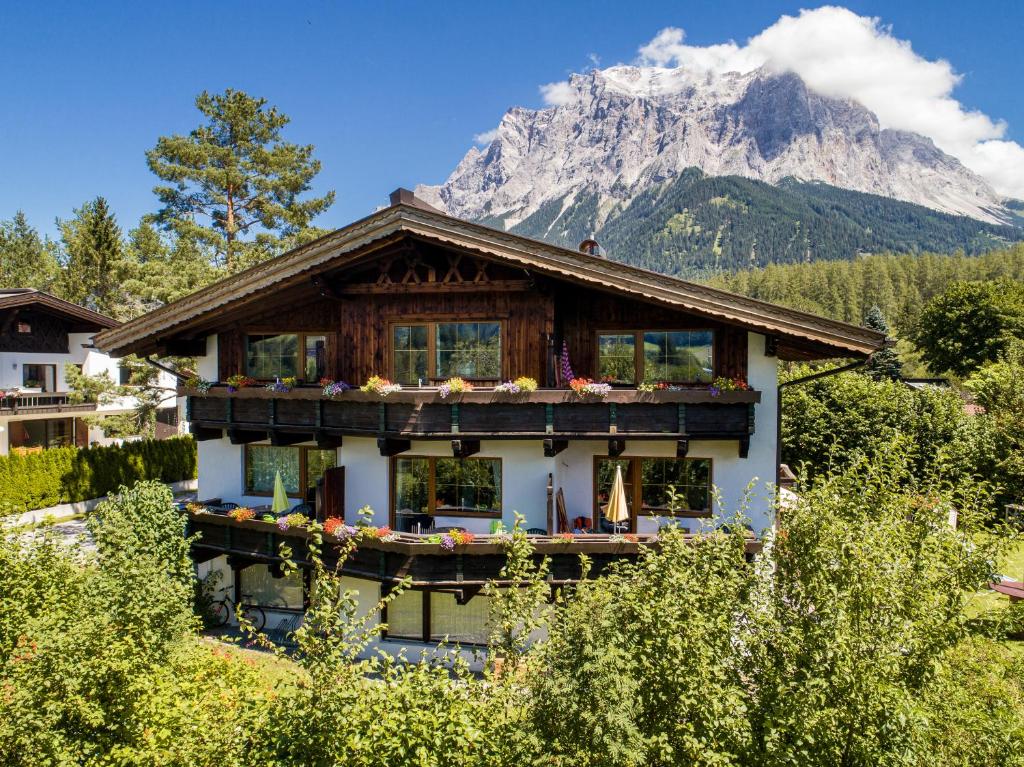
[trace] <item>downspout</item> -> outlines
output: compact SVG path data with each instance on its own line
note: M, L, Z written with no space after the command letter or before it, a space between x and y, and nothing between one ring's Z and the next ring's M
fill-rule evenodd
M782 415L782 401L783 389L789 386L802 384L853 370L864 365L871 359L871 355L863 359L835 368L817 372L803 377L786 381L778 384L777 388L776 437L776 492L778 492L780 478L781 456L782 442L781 437Z

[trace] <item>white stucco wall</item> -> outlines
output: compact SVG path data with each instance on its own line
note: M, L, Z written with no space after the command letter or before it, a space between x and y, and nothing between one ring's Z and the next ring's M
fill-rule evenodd
M716 515L729 515L742 509L757 533L770 526L776 467L777 358L764 356L764 336L749 333L748 382L761 393L761 402L755 406L755 428L747 458L740 458L737 441L691 441L688 457L712 459L712 482L721 498L714 508ZM544 458L541 440L482 441L478 457L501 457L503 523L511 526L516 510L525 516L527 527L547 528L547 474L554 474L555 489L562 487L570 521L577 516L591 516L593 505L593 457L607 454L607 444L603 440L570 442L569 447L554 458ZM390 460L381 456L374 438L346 437L338 453L338 465L346 466L345 513L348 522L355 522L359 508L368 505L374 510L373 524L387 525L389 514ZM199 442L199 478L201 499L215 497L252 505L267 503L267 498L243 496L243 447L231 445L226 439ZM673 440L645 441L627 440L624 456L674 457L676 445ZM414 441L405 456L451 456L449 441ZM489 532L491 520L461 517L437 517L438 526L462 526L477 534ZM201 376L216 379L216 339L208 339L208 354L198 362ZM641 532L657 528L658 520L641 518ZM695 529L701 524L696 519L681 523Z
M95 376L106 372L116 384L119 380L119 358L114 358L91 347L93 333L69 333L68 338L68 353L46 353L0 352L0 389L9 390L22 389L24 366L32 364L55 365L55 392L66 392L70 390L65 373L68 364L81 365L85 375ZM6 455L9 449L9 434L8 425L9 421L41 420L88 416L89 412L43 413L27 410L14 414L0 414L0 455ZM96 413L113 413L131 410L136 404L133 397L122 397L97 405ZM108 444L114 441L106 438L99 427L90 427L88 431L88 443ZM172 391L176 384L174 377L160 371L158 379L160 385ZM176 403L174 396L169 396L163 407L174 407Z

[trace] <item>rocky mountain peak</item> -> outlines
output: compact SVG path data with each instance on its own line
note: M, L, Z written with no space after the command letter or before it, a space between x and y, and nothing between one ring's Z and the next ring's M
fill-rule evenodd
M583 196L595 198L592 226L598 229L606 217L654 184L677 178L684 169L694 167L711 176L737 175L774 184L787 177L822 182L845 189L880 195L995 223L1005 221L1000 198L984 180L920 135L880 128L877 117L855 101L831 98L812 91L797 74L760 69L747 73L710 74L679 68L617 66L571 76L557 105L539 109L515 107L504 114L494 140L484 148L472 147L443 185L418 187L415 194L454 215L512 227L546 206L559 205L564 212Z

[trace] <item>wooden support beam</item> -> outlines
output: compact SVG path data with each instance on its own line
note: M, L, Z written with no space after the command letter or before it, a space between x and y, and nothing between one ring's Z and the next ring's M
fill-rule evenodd
M189 433L198 441L217 440L223 438L223 430L218 428L210 428L193 423L189 423Z
M331 434L318 429L315 433L315 439L317 446L323 449L336 449L342 446L343 442L343 437L339 434Z
M522 292L531 290L530 280L493 280L488 282L420 282L350 283L338 289L338 295L392 294L480 292L484 290L488 292Z
M465 605L475 596L479 594L483 588L483 585L477 584L464 586L455 596L457 605Z
M624 452L626 445L625 439L609 439L608 444L608 455L611 457L618 457Z
M685 439L677 440L677 445L676 454L678 458L684 458L687 456L689 449L689 440Z
M234 445L241 445L263 440L268 438L268 431L253 430L236 427L229 427L227 431L230 443Z
M313 440L313 434L310 432L295 432L275 430L270 432L270 439L271 445L278 446L289 446Z
M480 440L469 440L460 439L451 441L452 450L454 458L467 458L480 452Z
M397 455L410 449L411 443L409 439L378 438L377 443L381 456L390 457Z
M749 436L740 438L739 443L739 449L738 453L740 458L747 458L749 454L750 440Z
M546 457L554 457L564 450L568 447L568 440L560 439L543 439L544 455Z
M160 339L157 344L161 356L193 357L198 356L204 356L206 353L206 337L199 338L178 338Z

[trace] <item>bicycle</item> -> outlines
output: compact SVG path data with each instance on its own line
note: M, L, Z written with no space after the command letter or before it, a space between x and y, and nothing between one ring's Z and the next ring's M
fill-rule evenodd
M266 614L260 606L255 604L246 604L246 600L252 599L252 595L242 594L242 602L237 602L225 591L222 599L213 601L210 606L210 615L214 625L218 627L226 625L234 612L236 617L240 610L251 624L254 630L258 632L262 631L266 624Z

